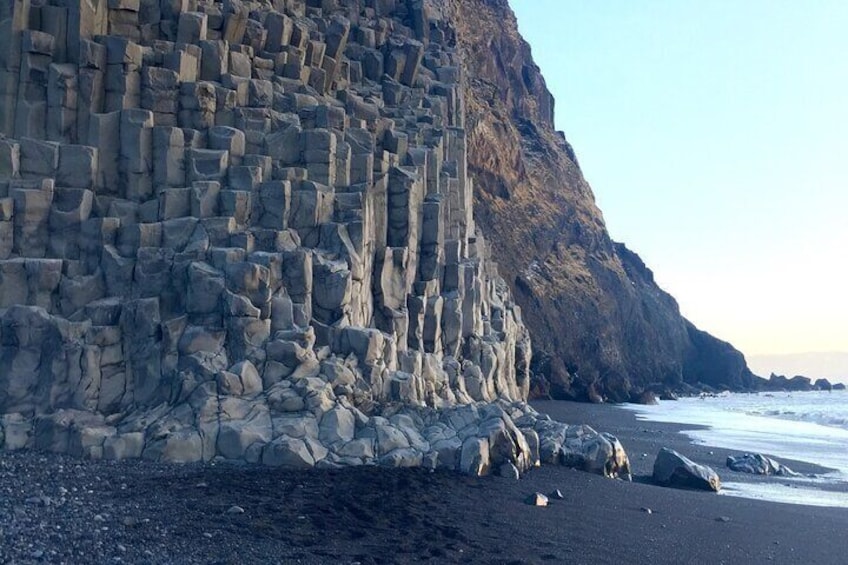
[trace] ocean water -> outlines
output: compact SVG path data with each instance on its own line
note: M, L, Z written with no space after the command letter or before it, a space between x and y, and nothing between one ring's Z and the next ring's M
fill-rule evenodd
M726 468L716 469L722 479L722 494L790 503L848 508L848 391L814 392L739 394L725 394L714 397L692 398L662 402L655 406L625 405L626 409L636 412L640 420L698 425L706 428L684 431L695 443L740 453L751 452L767 454L779 460L789 459L812 463L830 469L825 473L797 478L773 477L753 483L733 481L738 474Z

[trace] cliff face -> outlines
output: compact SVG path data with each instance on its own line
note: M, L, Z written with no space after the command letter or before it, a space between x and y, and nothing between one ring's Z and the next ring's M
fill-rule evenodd
M554 128L553 100L524 40L518 34L516 20L506 0L448 0L435 2L455 23L456 37L467 73L466 96L470 170L478 181L475 218L490 238L493 253L521 305L534 342L536 373L548 381L555 396L583 398L602 396L621 401L651 384L677 388L683 383L735 388L750 387L754 381L741 353L729 345L699 330L681 316L675 300L655 284L652 274L636 254L609 238L603 219L570 145Z
M393 424L369 416L398 412L527 400L531 342L506 284L499 277L473 221L472 181L468 175L462 80L453 46L428 39L430 27L421 2L249 1L134 2L2 0L0 22L9 48L0 53L0 342L0 445L31 446L92 455L189 461L221 457L273 464L419 463L437 450L418 433L426 426L420 417ZM494 411L512 448L490 462L512 461L521 471L532 463L529 446L506 413ZM455 433L442 463L457 468L463 441ZM490 464L482 451L476 459L482 473ZM487 454L488 438L471 442ZM463 426L481 419L473 410Z
M520 313L473 219L474 180L468 169L464 74L449 21L431 21L422 0L140 0L0 0L0 349L0 449L37 448L96 458L138 458L184 462L217 458L300 467L372 464L445 467L479 475L495 470L512 477L542 461L576 466L611 476L628 474L627 458L615 437L541 418L527 404L532 346Z

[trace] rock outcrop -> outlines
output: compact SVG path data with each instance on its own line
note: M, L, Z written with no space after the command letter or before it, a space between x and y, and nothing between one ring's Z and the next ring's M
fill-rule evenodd
M647 386L659 384L673 390L686 390L686 385L705 385L721 389L749 389L758 382L747 367L741 352L695 327L681 316L676 300L657 286L652 273L635 253L611 239L570 144L554 127L554 102L524 40L520 36L507 0L442 0L445 17L455 22L458 46L468 75L466 93L469 169L478 181L475 213L479 224L490 237L492 248L521 308L535 344L534 372L540 377L537 392L565 398L624 401L637 397Z
M814 381L809 377L798 375L789 378L783 375L771 373L768 379L761 382L759 387L761 390L778 391L823 391L844 390L844 384L840 383L831 383L827 378L819 378Z
M478 475L509 465L522 472L543 458L615 476L629 473L626 456L615 438L548 420L527 406L531 341L509 288L500 277L474 217L465 98L467 82L453 24L420 0L276 0L272 1L152 0L1 0L0 5L0 339L0 444L114 459L129 457L184 462L217 458L296 467L371 464L447 467Z

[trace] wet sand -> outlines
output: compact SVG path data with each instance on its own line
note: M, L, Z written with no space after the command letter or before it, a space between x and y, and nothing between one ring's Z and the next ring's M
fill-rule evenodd
M303 472L225 465L164 465L141 462L95 462L30 452L0 453L0 562L23 563L448 563L730 563L770 561L776 563L844 563L843 537L848 528L848 511L764 502L654 486L646 482L654 456L661 446L675 447L699 462L711 462L722 476L723 453L689 444L674 425L637 422L633 414L612 407L557 402L536 404L537 408L565 421L586 423L618 435L633 459L636 480L631 484L551 465L536 469L517 481L495 477L473 478L418 469L362 468ZM542 509L523 502L533 492L547 493L559 488L565 497Z

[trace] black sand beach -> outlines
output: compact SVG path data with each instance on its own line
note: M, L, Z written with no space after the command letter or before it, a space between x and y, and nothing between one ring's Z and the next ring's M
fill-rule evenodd
M674 425L637 422L633 415L610 406L547 402L535 405L560 420L587 423L618 435L630 454L636 475L633 484L548 465L527 474L519 481L490 477L477 479L449 473L371 468L303 472L224 465L175 466L137 462L95 462L30 452L0 452L0 563L368 563L449 562L472 563L729 563L752 562L799 563L845 563L843 535L848 529L848 510L771 503L654 486L646 482L656 452L664 445L679 449L699 462L711 463L724 478L723 451L690 445ZM547 493L559 488L565 497L542 509L523 502L533 492ZM816 472L796 463L799 471Z

